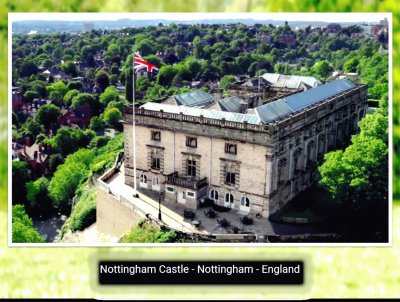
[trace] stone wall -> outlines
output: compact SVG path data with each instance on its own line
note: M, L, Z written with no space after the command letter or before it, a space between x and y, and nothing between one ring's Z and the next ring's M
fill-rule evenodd
M176 172L183 178L187 173L187 159L196 160L196 180L207 178L208 185L206 193L208 197L212 188L219 192L218 204L224 206L224 196L229 193L234 196L233 209L242 210L240 201L243 196L250 199L250 209L252 213L268 216L279 209L290 200L317 180L314 170L322 162L324 153L338 148L349 141L351 134L357 133L357 122L365 116L367 104L367 86L363 85L335 96L301 112L269 125L254 125L175 114L137 109L135 117L136 123L136 149L138 176L144 172L149 181L158 174L163 182L166 175ZM125 116L124 130L126 135L126 153L125 160L126 184L133 185L133 168L132 151L133 147L132 116L129 112ZM161 168L157 170L151 169L151 150L159 149L162 155ZM183 193L185 189L174 186L174 195L166 193L166 201L177 202L179 192ZM235 172L235 184L230 184L225 181L227 168ZM237 145L236 155L225 152L225 143ZM197 146L193 148L186 145L186 138L189 136L197 138ZM160 131L161 140L155 142L151 137L151 131ZM187 207L196 207L196 202L188 202ZM151 190L151 183L146 187Z
M124 200L123 197L115 196L111 194L103 188L98 186L97 189L97 200L96 213L97 217L96 222L97 228L99 232L112 235L112 236L121 237L128 231L138 224L141 220L145 219L145 215L137 209L129 202Z

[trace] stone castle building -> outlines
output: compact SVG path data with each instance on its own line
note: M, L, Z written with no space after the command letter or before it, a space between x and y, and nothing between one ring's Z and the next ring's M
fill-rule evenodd
M348 143L350 135L358 131L358 121L366 114L367 100L367 85L357 86L345 80L338 80L322 85L311 85L304 91L292 94L247 110L243 114L243 102L234 98L215 101L202 92L191 92L170 99L165 103L147 103L135 109L136 141L137 187L163 192L164 202L181 204L186 207L195 209L207 198L213 200L215 204L234 209L243 214L252 213L267 217L317 180L316 167L323 159L325 153ZM126 108L124 125L125 139L125 183L134 187L133 156L133 108ZM237 112L233 112L225 108L237 108Z

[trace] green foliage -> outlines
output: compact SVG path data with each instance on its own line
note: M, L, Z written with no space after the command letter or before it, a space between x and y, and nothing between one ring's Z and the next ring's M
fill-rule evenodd
M76 77L78 74L78 70L76 65L71 61L67 61L67 62L61 65L61 67L62 71L66 73L68 75L73 76L71 77Z
M220 82L220 86L224 91L228 89L228 87L230 84L235 82L236 81L234 76L228 75L227 75L223 77L222 78Z
M38 68L36 64L33 61L29 60L25 60L20 69L20 73L21 77L28 77L37 73L38 72Z
M160 68L157 77L157 82L159 85L166 86L170 86L174 77L176 73L176 71L174 67L173 66L165 65Z
M14 205L12 208L12 243L44 243L44 240L33 226L32 221L26 213L24 206L20 205Z
M102 105L97 97L91 94L87 93L81 93L73 98L72 101L71 108L85 107L86 106L90 107L92 114L96 115L101 109Z
M47 218L51 216L54 212L53 205L52 207L52 202L48 194L49 179L42 177L34 181L31 181L26 184L27 195L27 199L29 203L29 211L32 215L41 219Z
M99 132L97 131L101 131L105 129L106 125L102 118L98 116L95 116L91 118L89 128L94 131Z
M388 123L387 111L382 110L366 116L359 124L361 130L358 135L353 136L352 140L352 144L343 151L339 150L326 154L324 163L318 168L321 175L320 184L330 192L335 199L352 209L368 208L373 205L386 205L388 198Z
M96 189L97 188L93 187L85 191L79 199L78 203L74 207L68 222L67 223L73 232L82 230L94 223L96 220Z
M49 163L50 173L52 174L56 171L57 167L63 163L64 161L64 160L63 156L59 153L54 153L56 154L52 154L49 159Z
M343 67L343 71L346 72L357 72L357 68L359 64L359 60L356 58L350 58L344 63Z
M12 204L26 204L26 183L31 180L31 172L28 168L28 164L23 161L12 161Z
M67 88L70 90L68 92L72 90L78 90L78 91L83 88L83 86L82 82L78 81L72 81L67 84Z
M114 128L118 128L119 126L120 121L122 118L122 114L119 110L118 108L109 108L111 109L107 109L104 114L104 121L110 126Z
M118 101L119 99L118 92L115 87L111 86L109 87L107 87L104 92L100 95L100 102L105 106L106 106L112 101Z
M60 114L60 109L56 106L52 104L46 104L41 106L37 112L36 118L47 130L52 125L50 124L56 123L58 118Z
M328 77L333 70L333 69L329 64L327 61L323 60L318 62L312 67L312 72L314 72L319 78L324 79Z
M65 95L68 91L68 87L61 81L59 81L57 82L52 84L48 86L47 87L47 92L52 100L62 100Z
M76 151L80 148L85 148L89 145L90 141L94 138L95 134L92 130L87 130L83 131L79 129L66 128L62 128L57 131L57 135L51 139L51 143L53 148L58 149L63 156L70 154Z
M21 136L25 137L26 136L30 137L33 140L39 134L44 132L44 128L43 127L39 122L34 119L30 118L28 118L25 123L21 126L20 131Z
M173 231L163 231L147 222L143 222L145 223L141 223L130 231L120 239L120 243L168 243L175 242L176 237L176 233Z
M72 104L72 100L77 96L80 94L79 90L73 89L71 90L70 90L65 94L63 98L64 104L68 107Z
M99 148L105 146L110 141L111 137L107 136L95 136L97 137L93 138L89 146L90 149Z
M100 70L96 72L95 79L96 83L102 90L103 92L109 86L110 80L109 82L109 77L108 73L103 70Z
M34 99L39 98L39 94L35 91L30 90L26 92L25 92L23 96L25 101L29 103L31 103Z
M49 194L52 199L54 207L58 209L63 213L69 214L71 210L71 200L75 194L75 192L79 185L85 181L89 175L89 167L94 157L94 151L86 149L82 149L70 155L66 158L65 163L59 166L54 174L49 186Z

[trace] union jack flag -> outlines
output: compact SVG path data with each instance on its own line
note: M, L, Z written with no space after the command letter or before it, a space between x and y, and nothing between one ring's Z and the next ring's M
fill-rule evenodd
M154 73L159 71L158 67L151 63L146 61L137 53L134 58L134 70L137 71L146 68L146 71L149 73Z

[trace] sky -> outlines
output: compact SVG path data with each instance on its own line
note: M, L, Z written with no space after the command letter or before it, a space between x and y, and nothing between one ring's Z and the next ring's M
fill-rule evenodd
M127 18L130 19L150 19L185 20L214 19L245 19L249 18L259 20L266 19L288 21L315 21L338 22L378 22L385 17L391 20L391 14L385 13L10 13L9 17L11 21L28 20L49 20L84 21L107 20L114 20Z

